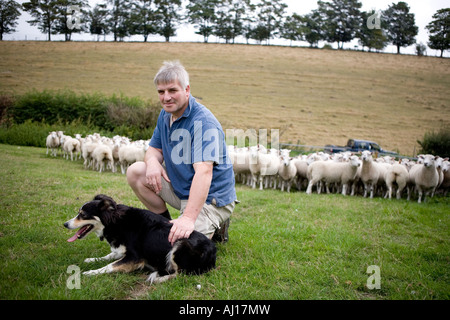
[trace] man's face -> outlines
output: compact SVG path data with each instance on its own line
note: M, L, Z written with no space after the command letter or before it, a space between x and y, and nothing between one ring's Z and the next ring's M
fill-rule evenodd
M166 112L170 113L177 118L181 116L188 105L189 100L190 88L189 84L186 89L182 88L178 81L176 81L166 84L157 84L157 90L161 104L163 108Z

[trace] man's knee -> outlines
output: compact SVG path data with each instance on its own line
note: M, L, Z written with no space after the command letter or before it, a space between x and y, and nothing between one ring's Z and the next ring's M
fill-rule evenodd
M128 184L131 186L135 185L138 181L138 180L144 176L145 176L146 168L145 162L140 161L142 162L136 162L129 166L126 172L127 180Z

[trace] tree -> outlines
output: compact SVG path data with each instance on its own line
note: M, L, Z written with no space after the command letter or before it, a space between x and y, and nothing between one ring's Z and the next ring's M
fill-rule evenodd
M226 43L230 42L234 43L236 37L240 35L244 35L245 31L244 23L248 21L248 12L251 11L251 7L250 0L225 0L219 5L217 9L216 18L214 26L214 34L220 38L225 39Z
M161 35L165 37L166 42L169 42L170 38L171 37L176 35L176 28L181 20L181 16L179 13L182 5L181 0L155 0L157 7L156 11L158 24L156 32Z
M130 16L131 14L131 5L129 0L105 0L108 4L112 5L112 8L108 10L109 14L107 20L108 30L113 33L114 41L118 40L122 41L125 37L130 35L132 29Z
M388 41L387 37L383 33L382 29L373 27L369 29L367 21L377 13L373 10L369 12L362 12L361 16L363 22L360 27L360 29L357 33L356 37L359 38L359 42L363 47L368 47L368 51L370 52L372 48L377 50L381 50L387 45Z
M331 42L337 42L339 49L343 49L344 42L349 42L355 38L357 32L360 28L361 20L361 14L360 9L362 5L358 0L333 0L330 2L325 2L318 0L319 9L318 9L322 16L322 21L324 21L324 40Z
M213 34L213 24L216 18L215 13L217 7L219 3L219 0L190 0L190 3L186 7L188 11L188 17L189 22L195 25L199 30L195 33L204 36L204 42L207 43L209 36Z
M214 26L213 31L216 36L220 38L225 39L226 43L229 43L234 37L233 17L230 12L229 7L225 5L228 2L223 2L222 7L221 5L216 13L216 17Z
M89 6L86 0L57 0L56 3L57 17L54 24L52 32L54 34L64 34L65 38L65 41L70 41L73 33L77 33L83 31L87 31L85 27L86 20L88 19L83 18L88 16L88 12L84 9Z
M22 4L25 11L29 13L34 19L27 22L34 26L38 26L38 29L42 31L40 32L47 33L48 41L51 41L51 35L53 31L54 25L58 17L57 16L58 12L57 7L57 0L31 0Z
M287 17L281 29L281 37L285 39L290 40L291 45L292 45L292 41L299 41L304 39L303 37L305 28L304 25L304 18L299 15L295 13L291 14L293 15Z
M92 11L90 11L88 15L89 25L89 30L91 34L93 34L97 35L97 41L101 35L105 36L108 32L108 26L106 22L108 15L108 11L106 7L106 4L97 4Z
M142 35L144 38L144 42L147 42L148 36L156 32L156 16L155 11L152 5L153 0L136 0L131 3L129 22L130 24L130 33L133 34Z
M3 34L13 33L17 24L17 20L21 13L20 12L21 5L15 1L11 0L0 0L0 41L3 40Z
M324 38L323 34L324 26L323 28L324 23L321 15L318 10L313 10L312 12L302 17L303 22L304 26L303 33L304 31L304 40L310 44L310 47L317 47L320 40Z
M88 6L87 0L30 0L30 2L23 3L23 8L35 19L27 21L32 25L37 25L40 30L44 33L47 33L48 41L51 41L51 34L65 34L65 41L70 41L72 33L77 32L84 31L82 16L86 16L87 14L84 8ZM76 14L76 23L72 22ZM72 9L76 6L76 10Z
M426 55L426 46L422 43L416 43L416 53L418 56L422 56Z
M409 13L410 7L404 2L398 2L397 4L393 3L388 9L382 12L382 27L386 29L388 40L397 47L397 54L400 54L400 48L415 44L415 38L418 33L418 28L415 24L415 16L413 13Z
M270 39L279 34L283 23L284 14L287 7L281 0L261 0L257 5L258 11L257 15L259 20L259 23L255 30L255 39L259 41L266 40L269 45Z
M450 8L446 8L444 9L439 9L432 17L434 20L429 23L426 27L430 35L428 45L431 49L440 50L440 57L443 57L443 52L450 49Z

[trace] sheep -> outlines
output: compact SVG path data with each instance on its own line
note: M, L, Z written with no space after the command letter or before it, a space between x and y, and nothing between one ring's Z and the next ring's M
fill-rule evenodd
M237 148L237 149L233 146L229 146L228 148L230 160L233 166L233 170L237 181L241 176L241 180L245 185L245 183L249 184L251 179L245 179L250 176L249 158L250 154L246 148Z
M97 139L91 136L88 136L83 144L82 149L82 156L84 160L83 164L85 169L87 169L92 166L93 162L92 153L97 146L98 144Z
M448 191L450 188L450 162L447 160L443 162L442 170L444 177L443 181L440 187L443 191L444 192L444 196L446 196Z
M370 198L373 198L374 192L374 188L377 184L380 174L377 164L373 160L371 151L364 150L361 157L362 161L361 175L360 178L364 185L364 197L367 197L367 194L370 190Z
M401 198L401 194L403 190L406 186L409 178L409 174L405 166L399 163L394 163L387 171L385 177L385 182L388 190L387 191L386 197L388 196L391 200L393 187L394 183L397 184L396 198L399 199Z
M287 192L290 192L291 185L295 178L297 173L297 169L294 162L293 163L292 158L289 157L289 150L283 150L281 155L281 159L280 163L278 167L278 174L280 178L281 182L281 191L284 191L285 184Z
M265 181L265 188L267 188L273 185L273 189L277 189L277 176L279 169L279 167L281 160L279 157L279 151L276 149L270 149L268 155L267 153L267 158L270 159L269 164L261 169L261 175ZM284 151L289 153L290 151L291 150L284 149Z
M103 171L105 167L105 162L106 164L106 168L111 168L112 172L115 172L114 161L112 153L112 150L108 145L104 144L98 144L95 148L92 153L92 156L94 163L95 168L101 173Z
M128 167L130 165L135 162L140 161L144 161L145 153L145 145L139 143L135 143L133 144L120 147L119 152L119 160L122 174L125 174Z
M297 171L297 182L296 180L297 188L300 192L302 188L303 181L307 180L307 172L308 164L306 160L306 156L305 158L294 158L293 161Z
M69 136L65 136L63 148L64 152L64 157L68 156L67 157L68 160L69 158L69 153L71 161L73 161L73 154L75 151L75 159L77 158L77 154L81 153L80 141Z
M115 139L113 138L114 143L112 147L113 164L114 168L111 170L114 172L116 172L116 166L118 162L119 164L119 151L122 144L122 140L120 139Z
M350 158L348 162L324 161L317 161L312 163L308 168L308 175L309 181L306 193L311 195L313 185L320 181L324 181L326 186L327 193L330 193L329 187L330 183L340 183L342 186L342 195L346 195L350 183L353 182L356 176L358 168L361 164L358 157L353 155ZM318 193L320 193L320 188L318 188Z
M256 182L258 179L260 186L259 190L263 190L263 179L268 176L272 176L277 174L278 170L279 160L278 156L275 156L272 154L261 153L267 150L259 146L259 145L250 147L250 151L249 166L252 178L252 188L256 188ZM273 187L276 188L276 185Z
M437 187L433 192L431 196L433 197L436 190L440 187L443 182L444 178L443 165L445 163L443 162L448 160L448 158L437 157L437 158L435 161L436 168L438 172L439 178L438 186Z
M57 148L58 148L60 144L59 137L58 137L56 132L54 131L52 132L50 132L46 139L46 144L47 150L46 155L48 155L49 151L50 148L51 152L51 156L52 154L55 158L57 155Z
M410 169L409 173L410 181L413 182L418 192L418 203L421 203L423 195L423 201L426 202L426 196L431 193L432 194L438 185L439 181L439 176L438 172L436 168L435 160L438 158L433 155L419 155L419 158L422 163L417 164Z

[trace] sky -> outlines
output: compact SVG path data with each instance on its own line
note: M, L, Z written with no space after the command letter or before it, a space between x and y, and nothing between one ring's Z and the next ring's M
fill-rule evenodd
M450 0L406 0L410 8L410 12L415 14L415 22L419 29L418 35L415 42L427 44L429 35L425 27L432 20L432 16L438 9L450 7ZM10 34L4 35L4 40L47 40L46 35L41 33L38 28L27 23L31 18L27 13L23 12L20 18L15 32ZM283 2L288 5L287 14L296 13L302 15L308 13L317 8L317 0L284 0ZM182 25L177 31L177 36L172 38L171 41L175 42L194 41L203 42L203 37L195 34L195 27L188 25ZM394 2L397 3L397 0L359 0L362 4L361 11L378 10L384 10ZM73 34L73 40L81 40L92 41L97 40L95 36L88 34ZM274 45L290 45L289 41L282 39L273 39L270 43ZM415 54L415 46L406 47L401 49L401 53ZM358 41L355 40L350 43L345 43L344 48L353 48L358 45ZM392 53L396 53L396 47L390 45L385 48L384 52ZM164 38L159 36L151 36L148 41L164 41ZM427 47L427 55L435 56L440 53ZM94 7L96 3L104 1L99 0L88 0L89 4ZM125 40L142 41L142 37L135 36ZM224 41L215 37L210 37L209 42L215 42ZM55 35L51 40L64 40L63 36ZM293 45L308 46L307 42L297 42ZM28 0L15 0L20 3L26 2ZM245 39L237 39L237 42L245 42ZM448 50L444 55L450 57ZM107 37L106 40L111 40L113 37ZM257 3L257 0L253 0L252 3Z

